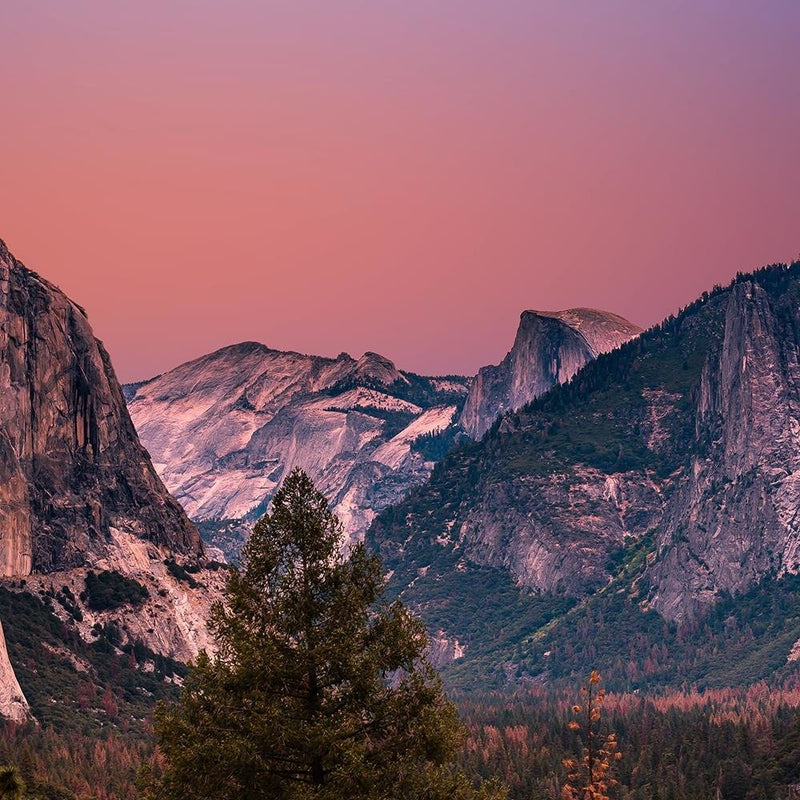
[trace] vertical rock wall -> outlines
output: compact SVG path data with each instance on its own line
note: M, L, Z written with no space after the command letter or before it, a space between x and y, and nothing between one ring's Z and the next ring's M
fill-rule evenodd
M20 576L35 572L47 572L86 564L105 551L112 527L128 531L140 537L179 552L202 554L199 534L157 476L129 418L123 396L104 348L94 337L85 312L58 289L20 264L0 241L0 576Z
M479 439L502 414L519 409L557 384L568 381L588 362L601 353L611 350L640 333L641 329L618 315L592 309L573 309L559 312L523 311L513 346L500 365L481 367L472 385L460 418L460 424L472 438Z

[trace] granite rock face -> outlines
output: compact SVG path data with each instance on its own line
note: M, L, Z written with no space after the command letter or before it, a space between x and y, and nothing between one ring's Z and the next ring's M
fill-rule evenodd
M526 311L522 313L513 347L500 364L481 368L473 383L459 420L466 433L476 439L482 437L500 415L519 409L557 384L569 381L581 367L600 354L612 350L641 333L641 329L618 315L593 309L580 308L556 312Z
M57 602L52 604L52 610L68 627L75 628L84 641L95 641L97 627L111 624L119 631L122 641L127 643L140 642L158 654L187 664L202 650L213 652L215 645L206 625L211 605L220 598L227 574L225 569L210 569L207 562L175 555L158 546L131 533L113 529L104 554L88 566L30 576L26 580L26 590L35 594L55 596L66 586L75 598L74 602L81 610L80 620L75 620L64 606ZM95 573L109 571L134 580L146 589L147 597L139 604L125 604L106 610L96 610L85 599L86 577L91 568ZM179 578L171 562L191 570L192 582Z
M608 579L608 557L631 539L644 534L660 516L663 506L659 487L635 472L609 475L587 466L579 466L569 473L488 483L478 502L463 513L454 528L457 533L456 543L471 563L505 569L518 585L541 592L580 597L604 585Z
M24 724L32 719L32 712L20 686L9 659L4 632L0 622L0 716L17 724Z
M466 378L424 378L398 370L391 361L372 352L356 359L344 353L334 359L273 350L253 341L224 348L128 389L129 411L161 477L195 521L203 523L205 531L228 528L234 535L223 541L220 533L211 533L212 540L233 551L255 518L263 513L284 476L296 466L304 468L328 498L350 537L359 539L377 512L401 498L411 486L425 481L433 462L413 443L451 427L467 392Z
M722 346L706 362L696 400L697 439L690 467L680 488L671 499L660 528L656 560L650 570L652 606L669 619L686 619L714 602L721 593L739 594L766 576L800 571L800 315L795 298L788 294L771 296L757 282L745 281L733 286L727 305Z
M138 439L105 349L94 337L85 312L55 287L18 262L0 241L0 538L0 576L20 576L86 565L105 553L113 528L124 530L176 552L202 554L198 533L176 501L168 494Z
M213 644L206 628L209 607L219 595L223 571L204 569L206 563L199 533L159 478L137 436L106 350L93 334L85 312L58 289L16 260L0 241L0 577L6 589L53 597L65 587L72 587L75 617L57 602L51 607L67 627L87 641L93 641L99 626L112 624L126 643L140 642L159 654L185 662ZM95 614L82 599L88 570L108 570L138 581L150 591L144 607L126 606ZM0 650L0 715L21 722L31 716L2 640ZM168 560L191 567L198 577L191 588L175 578L165 566Z

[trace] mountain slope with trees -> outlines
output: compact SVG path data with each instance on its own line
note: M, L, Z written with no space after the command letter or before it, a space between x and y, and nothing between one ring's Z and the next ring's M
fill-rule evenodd
M782 575L775 591L782 592L798 569L797 480L800 459L798 357L800 337L800 263L767 267L706 294L677 315L583 368L571 381L498 422L481 442L461 446L436 466L429 483L377 518L366 539L391 569L393 590L420 611L432 631L465 649L466 656L451 669L463 681L490 667L498 680L552 674L547 648L537 648L595 609L621 603L630 635L667 626L681 635L728 596L739 597ZM595 652L617 652L624 664L628 648L618 639L595 646ZM787 629L779 652L785 664L796 640ZM570 643L562 636L564 646L584 647L586 635ZM473 613L466 613L464 604L477 595Z

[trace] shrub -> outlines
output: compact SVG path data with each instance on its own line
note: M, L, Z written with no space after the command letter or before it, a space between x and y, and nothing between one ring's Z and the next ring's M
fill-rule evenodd
M91 570L87 575L85 597L87 605L91 610L98 611L114 609L127 604L139 605L150 596L147 589L137 581L126 577L116 572L107 570L96 574Z

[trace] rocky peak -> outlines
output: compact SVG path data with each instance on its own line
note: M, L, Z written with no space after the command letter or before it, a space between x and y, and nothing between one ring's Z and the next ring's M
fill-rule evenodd
M567 381L585 364L600 354L614 349L641 332L639 327L615 314L585 307L554 312L529 310L522 312L513 347L500 364L481 368L472 385L460 419L461 426L472 438L480 438L501 414L517 410L559 383Z
M555 312L543 311L524 311L521 316L521 329L528 317L542 317L558 319L580 334L595 357L601 354L615 349L642 332L640 327L614 313L590 308L574 308Z
M355 377L361 381L374 382L383 386L390 386L399 380L407 381L391 360L376 353L367 351L356 363L355 372Z
M221 350L182 365L133 389L129 395L129 409L163 479L195 520L202 523L212 536L233 555L252 521L263 512L284 475L297 465L305 469L330 499L348 534L358 539L375 514L429 474L432 464L414 442L450 426L466 393L466 379L436 380L401 372L390 359L369 351L357 360L343 352L334 359L273 350L249 343Z

